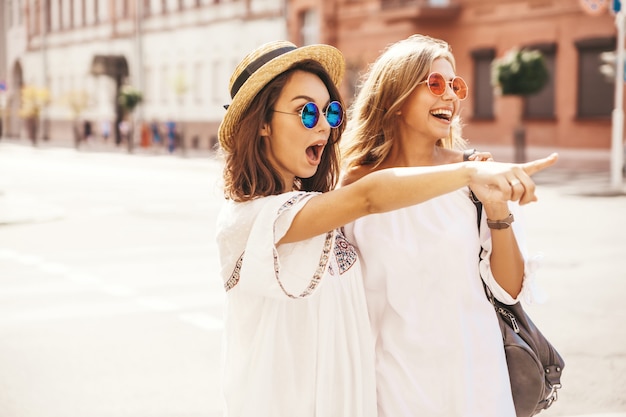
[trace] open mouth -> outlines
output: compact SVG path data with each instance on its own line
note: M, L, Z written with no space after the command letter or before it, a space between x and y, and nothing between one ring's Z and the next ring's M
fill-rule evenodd
M431 111L430 114L439 119L447 121L451 121L452 116L452 112L451 110L441 109L438 109Z
M324 146L323 144L319 144L317 145L310 146L306 149L306 153L308 158L310 162L315 163L319 163L323 150Z

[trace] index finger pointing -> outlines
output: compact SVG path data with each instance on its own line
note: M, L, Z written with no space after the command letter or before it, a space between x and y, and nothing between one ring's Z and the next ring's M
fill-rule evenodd
M528 175L532 175L544 169L553 165L558 159L558 153L553 153L547 157L522 164L522 168Z

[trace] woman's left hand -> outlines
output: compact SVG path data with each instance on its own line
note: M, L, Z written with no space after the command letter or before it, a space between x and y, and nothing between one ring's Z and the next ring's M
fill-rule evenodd
M468 157L469 162L470 161L494 161L492 154L490 152L486 152L476 151Z

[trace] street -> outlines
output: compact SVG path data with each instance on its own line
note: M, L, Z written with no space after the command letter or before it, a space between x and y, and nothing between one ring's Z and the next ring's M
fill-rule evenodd
M210 157L183 158L166 155L129 155L121 153L86 152L63 148L31 148L25 144L0 143L0 417L215 417L221 415L219 372L224 295L214 237L215 219L222 201L220 163ZM603 192L609 173L570 159L550 171L536 175L539 201L524 208L529 254L544 254L536 281L547 296L545 303L526 306L530 316L566 360L559 400L540 416L626 415L626 303L626 196Z
M166 417L212 417L220 415L219 388L219 362L222 321L223 289L216 272L218 263L214 237L214 221L221 199L215 184L219 168L206 160L186 160L164 156L147 157L98 153L79 153L69 149L38 149L0 145L0 208L11 223L0 226L0 413L1 417Z

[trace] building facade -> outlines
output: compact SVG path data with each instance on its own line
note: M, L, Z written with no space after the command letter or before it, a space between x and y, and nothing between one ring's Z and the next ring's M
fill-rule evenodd
M230 74L239 60L252 49L267 41L287 38L297 44L327 43L338 47L345 55L349 66L341 90L349 103L357 88L359 76L387 45L417 32L444 39L452 45L457 61L457 72L470 83L470 97L461 105L465 136L476 143L512 144L516 110L515 101L497 95L489 82L491 61L517 46L542 50L551 74L548 84L541 92L523 100L522 105L527 144L546 147L609 148L611 140L611 115L614 105L614 84L599 72L601 53L616 50L616 19L606 10L586 11L584 5L597 2L566 0L103 0L3 0L5 50L0 53L0 81L6 80L7 92L3 95L4 133L10 136L24 136L24 123L19 114L21 103L20 90L25 86L43 87L50 92L50 104L41 110L39 137L54 140L68 136L78 120L92 120L97 125L103 121L119 122L116 95L119 84L129 84L142 91L144 100L135 113L135 122L178 121L188 146L212 147L225 105L230 101L227 90Z
M51 99L40 115L40 139L60 140L72 135L74 126L81 126L85 119L93 123L94 134L98 135L100 123L107 122L115 127L120 121L116 100L119 86L130 85L142 92L143 101L133 114L135 124L173 121L177 123L187 145L207 147L215 144L217 128L224 112L223 105L229 103L228 84L232 70L245 54L263 42L286 37L285 11L283 3L269 0L4 0L4 10L7 14L6 49L8 136L25 136L24 124L19 112L23 104L20 92L25 85L47 90Z
M305 42L308 22L317 21L320 28L318 41L335 45L345 53L349 69L344 89L350 98L360 73L373 61L387 45L417 32L443 39L451 44L457 61L457 73L466 79L470 87L470 96L462 105L462 116L465 123L464 136L478 143L512 144L516 107L515 99L502 98L495 94L490 82L490 66L493 59L502 56L513 47L538 49L543 52L551 75L547 86L539 93L522 101L527 144L547 147L610 148L611 136L611 115L614 105L614 84L600 73L600 53L616 49L616 21L607 8L611 1L542 0L292 0L288 17L290 37L300 43ZM600 10L590 10L585 6L601 4Z

